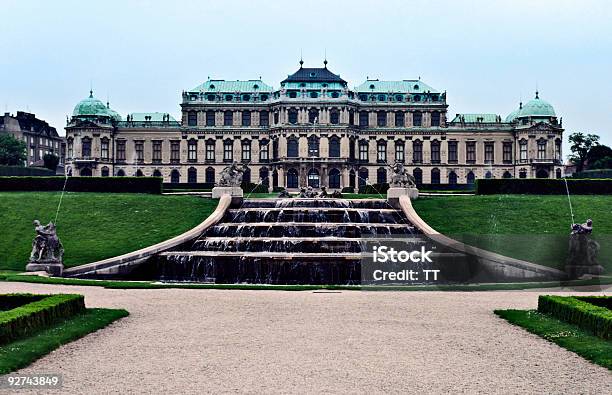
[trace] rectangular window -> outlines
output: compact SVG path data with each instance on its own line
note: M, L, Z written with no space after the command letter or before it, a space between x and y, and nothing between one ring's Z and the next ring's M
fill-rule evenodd
M466 142L466 162L469 163L475 163L476 161L476 142Z
M359 160L362 161L368 161L368 144L366 143L360 143L359 146Z
M224 126L232 126L233 124L233 115L232 111L225 111L224 114Z
M538 159L546 159L546 148L547 144L546 141L539 141L538 144L538 149L537 154Z
M243 141L242 142L242 153L241 157L242 161L247 162L251 161L251 142L247 140Z
M367 127L369 123L369 116L368 112L364 111L361 111L359 114L359 126L363 127Z
M269 160L269 141L265 141L265 140L260 143L260 161L265 162Z
M109 158L109 141L107 140L102 140L101 143L101 159L106 160L110 159Z
M190 140L188 143L188 161L192 162L196 162L197 160L197 140Z
M91 155L91 140L88 139L84 140L86 139L82 140L82 157L85 158L89 158ZM40 159L42 159L42 150L40 150Z
M527 142L525 141L521 141L520 144L520 158L521 162L526 162L527 160Z
M260 126L269 126L269 112L265 111L261 111L263 112L260 112Z
M418 112L414 112L413 115L413 126L418 126L418 127L422 126L422 113Z
M179 163L180 161L180 141L171 141L170 159L171 163Z
M377 147L377 161L380 163L385 163L387 159L387 148L386 144L378 144Z
M492 142L489 142L485 143L485 163L490 164L490 163L494 163L494 143Z
M395 115L395 126L398 127L404 127L405 123L405 113L403 112L396 112Z
M224 162L231 162L233 159L233 141L225 141L224 144L224 157L223 155Z
M395 160L399 162L404 162L405 160L405 146L403 142L401 143L396 143L395 150Z
M136 158L138 162L144 161L144 142L142 141L135 141L135 146Z
M387 124L387 116L386 112L382 111L379 111L377 114L377 126L381 127L385 127Z
M561 161L561 141L557 140L556 142L555 140L555 160L560 161Z
M511 164L512 162L512 143L510 142L504 142L503 145L503 163L506 164Z
M448 162L451 163L457 163L458 161L458 145L457 141L448 141Z
M116 147L117 153L117 160L120 161L125 161L126 157L126 141L124 140L119 140L115 143L117 144L117 149Z
M162 161L162 141L153 141L152 144L152 159L153 163L161 163Z
M189 112L188 113L188 126L196 126L197 124L197 114L195 111L191 111Z
M206 126L215 126L215 112L210 110L208 111L206 111Z
M436 111L431 113L431 126L440 126L440 113Z
M209 162L214 162L215 160L215 142L213 141L208 141L205 148L206 154L206 161Z
M432 141L431 146L431 163L435 164L439 164L441 160L440 157L440 142L436 141Z
M416 163L422 163L423 159L423 149L422 142L416 140L413 144L413 162Z
M249 111L243 111L242 114L242 126L251 126L251 112Z

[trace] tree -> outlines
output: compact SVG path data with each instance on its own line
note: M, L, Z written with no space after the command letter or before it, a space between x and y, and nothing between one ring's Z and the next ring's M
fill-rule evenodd
M11 134L0 134L0 165L23 166L27 158L26 153L26 143L16 138Z
M59 157L51 153L48 153L43 156L44 166L44 167L54 171L56 171L57 167L59 163Z
M605 145L596 145L591 147L587 155L587 159L586 164L589 169L598 168L602 167L594 167L595 163L607 157L612 157L612 148Z
M599 136L592 134L585 134L581 132L574 132L569 137L569 141L571 144L570 149L572 153L570 160L576 165L576 169L578 172L583 171L585 162L587 160L588 154L591 148L598 145Z
M591 164L589 161L589 169L612 169L612 156L606 156L600 159Z

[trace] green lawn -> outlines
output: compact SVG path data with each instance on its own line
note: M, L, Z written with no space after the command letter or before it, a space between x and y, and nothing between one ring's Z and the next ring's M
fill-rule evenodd
M467 243L514 257L554 267L560 268L564 266L567 253L571 219L567 197L552 195L545 196L531 195L500 195L480 196L467 196L422 197L413 202L415 209L424 220L439 232ZM612 269L612 195L576 195L571 197L576 221L583 223L588 217L594 220L594 237L601 244L600 261L609 274Z
M496 310L495 314L524 329L573 352L595 363L612 370L612 342L598 337L593 334L574 325L569 324L534 310Z
M157 243L179 234L197 225L215 209L218 200L205 199L195 196L168 196L144 194L66 193L58 216L57 229L65 250L64 260L67 267L83 264L118 255ZM0 223L3 229L0 238L0 270L24 270L30 253L32 240L34 236L32 221L38 219L45 224L54 219L60 195L58 192L2 192L0 196Z
M120 309L104 309L97 308L93 309L88 309L83 313L59 322L51 327L41 330L31 336L0 346L0 374L5 374L27 366L37 359L47 354L62 345L80 338L90 333L103 328L118 319L128 315L127 311Z

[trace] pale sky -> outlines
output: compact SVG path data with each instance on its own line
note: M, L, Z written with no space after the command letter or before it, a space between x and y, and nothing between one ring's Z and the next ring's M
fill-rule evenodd
M356 87L368 77L391 80L419 78L440 91L446 90L450 120L457 113L497 113L504 117L519 105L533 98L537 85L541 98L552 103L566 130L565 141L572 130L600 134L604 143L612 146L612 2L604 0L420 1L124 1L63 1L1 0L0 5L0 103L3 111L29 110L64 133L65 119L79 100L87 96L91 83L96 97L106 101L125 118L127 112L156 111L169 112L179 120L181 91L195 87L209 77L228 80L260 78L277 88L281 80L297 69L301 51L307 67L321 67L326 51L330 69Z

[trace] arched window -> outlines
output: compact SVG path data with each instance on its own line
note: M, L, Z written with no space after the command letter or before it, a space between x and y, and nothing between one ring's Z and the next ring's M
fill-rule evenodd
M523 179L527 178L527 173L526 169L520 169L519 174L519 178Z
M440 170L436 168L435 168L431 170L431 184L440 184Z
M369 175L368 173L368 169L366 168L360 168L358 172L358 184L359 188L365 187L368 182Z
M82 148L81 157L84 158L90 158L91 156L91 138L87 137L83 137L81 143L82 143L81 148Z
M331 168L329 172L329 187L337 189L340 188L340 171L335 168Z
M109 175L109 168L105 166L103 168L102 166L101 172L101 176L104 177L108 177Z
M413 172L413 175L415 179L416 184L422 184L423 177L423 173L421 169L420 168L416 168Z
M188 114L188 126L196 126L197 124L197 115L196 111L189 111Z
M512 176L510 172L508 171L506 171L504 172L502 177L505 179L513 178L512 177Z
M381 139L377 143L377 162L380 163L386 163L387 159L387 143L386 141Z
M267 167L261 167L259 171L259 176L261 184L267 188L269 188L270 183L269 176L269 171Z
M493 176L491 172L492 171L487 171L485 174L485 178L488 179L494 178L493 177Z
M298 188L298 172L297 170L292 168L288 170L287 175L287 188L294 188L292 189Z
M190 139L188 142L188 161L191 162L196 162L197 160L197 152L198 140L194 139Z
M205 171L205 182L209 184L214 184L215 182L215 169L212 167L208 167Z
M469 171L466 177L467 183L471 185L475 183L475 174L471 171Z
M91 177L92 175L92 170L89 168L87 167L80 170L80 176L83 177Z
M318 123L319 116L319 112L318 109L310 109L308 113L308 115L309 123L314 124L314 123Z
M290 137L287 141L287 157L292 158L297 158L299 153L299 144L298 139L294 137Z
M180 174L178 170L174 169L173 168L170 175L171 183L179 183L180 181Z
M435 111L431 113L431 126L440 126L440 113L437 111Z
M309 186L313 188L319 188L320 184L320 179L318 170L314 168L311 168L308 172L308 186Z
M377 184L383 184L387 182L387 171L385 168L381 167L377 169Z
M318 157L319 155L319 139L316 135L311 135L308 139L308 156L311 157Z
M230 139L226 139L223 143L223 158L224 162L232 162L233 160L233 149L234 141Z
M233 124L233 112L229 110L228 110L224 112L224 126L232 126Z
M329 140L329 157L336 158L340 157L340 140L341 139L336 136L332 136Z
M333 124L338 124L339 122L339 111L336 109L332 109L330 112L330 123Z
M243 139L241 143L241 160L244 162L249 162L251 159L251 141L247 139Z
M453 171L452 170L449 174L448 179L449 177L449 184L452 185L456 185L458 180L457 179L457 174Z
M190 167L188 170L188 183L197 183L197 169L193 167Z
M261 162L267 162L269 159L269 154L270 140L266 139L263 139L259 141L260 148L259 146L260 159Z
M155 169L152 174L152 177L162 177L162 175L160 171L161 170Z
M359 141L359 157L358 159L363 162L367 162L368 160L368 141L363 139Z
M404 140L396 140L395 143L395 161L398 162L402 162L402 164L405 160L405 144Z
M298 112L296 109L289 109L288 112L288 120L290 124L297 124Z
M555 171L556 178L562 178L562 172L560 168L557 168Z
M352 168L349 173L349 185L351 188L355 188L356 183L355 182L355 176L356 178L355 172Z
M547 170L543 169L539 169L536 173L536 178L549 178L549 174Z
M440 163L441 159L440 152L440 141L436 140L432 140L430 145L431 149L431 163L435 164Z
M143 177L144 175L141 169L138 169L135 174L136 177Z
M125 175L125 171L123 169L119 169L117 172L117 176L120 177L126 176Z
M249 169L247 166L244 170L242 177L242 184L251 183L252 180L250 167Z

